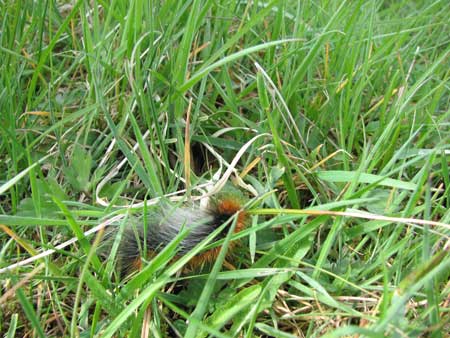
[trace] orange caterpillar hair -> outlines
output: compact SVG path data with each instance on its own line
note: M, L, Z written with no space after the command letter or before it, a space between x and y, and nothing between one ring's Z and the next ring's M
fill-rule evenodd
M234 230L234 233L237 233L241 231L246 227L248 220L248 216L246 212L242 209L241 201L232 197L228 197L220 200L216 202L215 209L215 214L220 215L217 220L217 226L219 226L230 217L237 213L238 213L236 223ZM192 258L189 264L190 267L195 268L214 261L220 253L221 247L216 247L199 254ZM228 247L230 251L236 246L236 242L230 242Z

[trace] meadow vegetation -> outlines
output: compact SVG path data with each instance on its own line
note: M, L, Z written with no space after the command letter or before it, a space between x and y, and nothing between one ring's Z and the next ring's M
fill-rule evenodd
M445 0L265 1L156 0L31 1L0 1L0 332L7 337L89 337L207 337L448 337L450 295L450 145L450 2ZM87 236L83 233L101 225L125 227L130 219L151 211L158 197L166 203L198 203L209 187L225 182L237 186L248 198L249 227L237 235L230 234L219 243L212 236L185 256L173 261L179 238L126 280L117 278L114 268L115 248L106 262L96 254L102 229ZM190 257L219 244L223 248L215 264L200 271L180 273ZM224 255L231 241L240 241L230 258Z

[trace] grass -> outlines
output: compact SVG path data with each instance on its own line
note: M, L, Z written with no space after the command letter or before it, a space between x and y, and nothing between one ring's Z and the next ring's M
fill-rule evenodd
M220 337L447 337L450 331L450 243L450 94L450 4L446 1L272 1L268 2L214 1L23 1L0 1L0 282L0 332L7 337L85 336ZM184 257L172 261L180 236L127 281L115 280L113 260L102 262L95 250L99 237L83 233L105 223L126 227L128 220L149 211L162 195L179 204L205 195L204 185L211 182L216 190L233 181L249 198L250 227L237 235L228 234L217 262L207 270L179 274L189 259L214 243L214 233ZM242 242L231 259L224 256L231 240Z

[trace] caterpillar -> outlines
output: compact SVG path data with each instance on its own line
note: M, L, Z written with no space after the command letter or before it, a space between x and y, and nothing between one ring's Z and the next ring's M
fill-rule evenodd
M234 233L242 231L247 225L249 217L243 208L244 201L243 197L234 192L232 193L222 193L211 199L206 208L192 206L172 207L165 208L161 205L158 209L151 212L146 216L147 222L135 220L125 225L118 247L117 256L117 267L121 276L125 276L142 268L143 257L155 255L175 238L183 228L188 228L188 235L182 239L177 254L178 258L192 249L230 218L237 213ZM221 247L214 247L199 254L191 259L187 265L189 271L214 261L220 252ZM111 248L118 232L118 227L113 227L104 237L102 251L107 254ZM228 227L215 238L218 240L225 237L228 232ZM229 249L233 249L236 242L230 242Z

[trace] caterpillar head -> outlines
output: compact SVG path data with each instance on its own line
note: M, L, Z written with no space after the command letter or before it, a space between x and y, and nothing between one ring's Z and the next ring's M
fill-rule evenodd
M210 199L209 208L215 217L217 224L221 224L237 213L238 213L236 226L234 230L235 233L241 231L246 225L248 221L248 216L243 207L246 203L246 199L242 193L237 189L231 186L225 186L224 189Z

